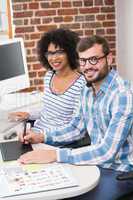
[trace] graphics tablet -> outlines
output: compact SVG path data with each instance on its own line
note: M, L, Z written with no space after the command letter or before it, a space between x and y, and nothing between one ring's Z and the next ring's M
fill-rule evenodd
M32 144L23 144L19 141L12 141L8 142L0 143L0 147L3 160L3 161L7 161L16 160L23 154L29 151L32 151L33 149L31 145Z

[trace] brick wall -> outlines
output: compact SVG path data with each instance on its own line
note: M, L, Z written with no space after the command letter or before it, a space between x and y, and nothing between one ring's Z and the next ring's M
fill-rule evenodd
M108 39L110 46L114 56L114 65L115 63L115 13L114 0L13 0L13 21L15 25L15 37L23 37L25 44L27 56L27 60L31 85L31 89L43 89L43 77L46 71L41 66L38 60L36 50L37 42L40 38L43 33L51 29L61 27L66 27L78 32L81 37L87 35L87 36L97 34L104 36Z

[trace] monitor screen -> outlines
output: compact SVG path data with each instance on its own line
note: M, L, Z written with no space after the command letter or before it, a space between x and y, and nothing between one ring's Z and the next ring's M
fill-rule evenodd
M2 64L1 67L0 72L1 70L0 76L0 80L3 80L11 78L16 76L21 75L25 73L24 67L24 63L22 58L21 60L22 56L21 46L18 42L17 44L15 43L11 43L13 44L8 45L10 44L2 45L0 48L0 60ZM16 53L17 51L17 55L16 57ZM22 67L17 67L20 66Z
M3 41L0 41L0 95L7 94L13 92L29 87L30 84L29 83L28 71L27 67L26 58L23 40L22 38L16 38L12 39Z

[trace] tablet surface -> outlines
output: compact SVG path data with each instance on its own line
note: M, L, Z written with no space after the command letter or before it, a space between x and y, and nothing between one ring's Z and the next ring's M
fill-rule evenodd
M29 151L32 151L33 150L31 144L23 144L19 141L10 141L12 142L8 142L0 143L0 147L3 160L3 161L7 161L16 160L23 154Z

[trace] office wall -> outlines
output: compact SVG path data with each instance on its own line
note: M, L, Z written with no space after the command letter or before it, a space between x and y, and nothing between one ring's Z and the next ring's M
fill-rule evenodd
M116 34L117 40L117 62L118 70L123 77L125 78L133 81L133 24L133 0L116 0L116 19L117 29Z
M114 0L44 0L46 1L38 0L12 0L13 6L13 19L15 27L15 36L17 37L19 36L24 38L27 55L27 59L29 70L30 80L32 88L42 89L43 85L43 78L45 71L41 66L38 60L36 52L37 41L39 40L43 32L45 32L53 28L64 27L69 28L79 33L80 37L88 35L99 34L105 36L109 41L115 59L115 13Z

